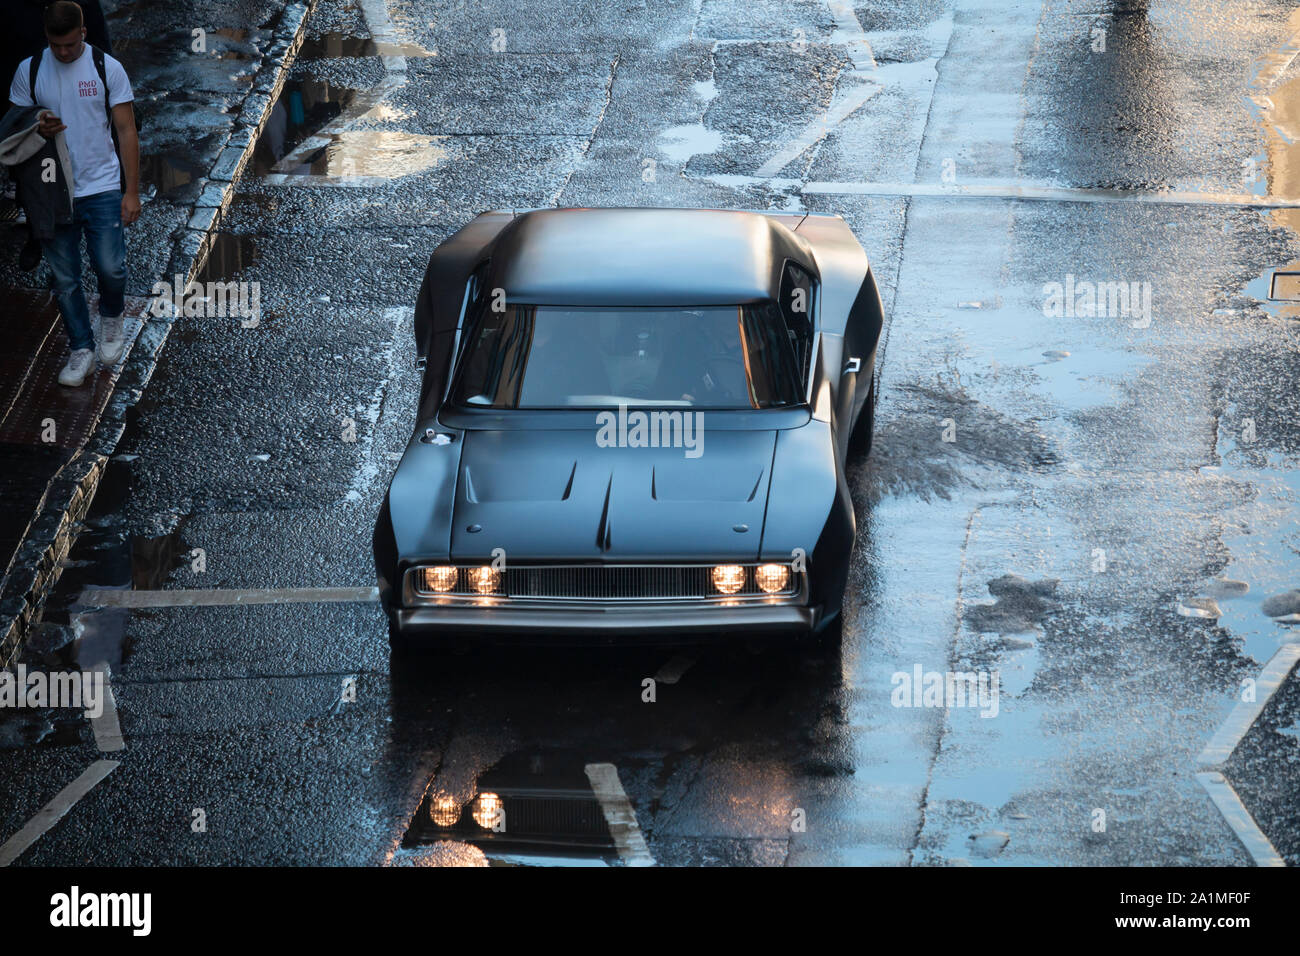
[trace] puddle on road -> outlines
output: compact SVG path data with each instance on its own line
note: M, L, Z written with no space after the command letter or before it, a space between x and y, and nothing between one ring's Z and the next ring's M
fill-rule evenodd
M342 178L357 177L393 179L422 172L438 164L446 158L446 149L439 143L444 137L412 134L398 131L348 130L330 135L329 142L306 157L304 162L278 171L292 175L310 175Z
M181 539L184 518L171 533L155 537L133 536L124 529L121 512L131 492L131 467L129 459L115 458L109 462L82 530L63 564L63 570L22 658L29 672L84 671L105 663L115 673L132 651L126 628L132 612L121 607L86 611L77 604L84 589L157 589L184 562L187 553ZM0 750L7 749L84 746L92 733L82 710L58 708L22 709L0 708Z
M82 741L81 728L86 724L81 711L69 709L18 710L5 708L0 711L0 751L33 747L56 747L79 746Z
M1227 409L1220 423L1217 447L1222 465L1201 469L1202 474L1216 475L1256 489L1250 501L1227 512L1221 539L1230 559L1218 576L1228 582L1245 582L1246 588L1232 588L1210 581L1206 590L1217 591L1218 625L1243 641L1243 651L1262 665L1286 642L1300 638L1300 628L1273 620L1262 607L1267 598L1300 586L1296 571L1296 552L1300 545L1300 537L1292 517L1300 506L1300 473L1287 466L1285 456L1273 449L1239 445L1238 424L1245 413L1234 406ZM1265 455L1266 462L1250 461L1251 455Z
M449 793L435 773L401 844L407 850L442 843L467 843L480 849L492 863L541 866L614 864L619 858L601 807L585 773L585 762L574 753L562 751L522 751L508 755L477 777L469 791L457 786Z
M723 145L723 137L720 132L707 128L701 123L676 126L662 131L658 136L658 145L660 150L669 161L680 164L685 163L696 155L715 153Z
M1010 353L1015 360L1005 363L1014 368L1031 368L1063 410L1069 412L1082 412L1116 404L1123 400L1127 384L1136 380L1143 369L1154 361L1153 357L1131 349L1105 347L1080 343L1069 352L1056 350L1042 351L1035 346Z
M428 50L415 43L392 43L336 32L306 38L299 50L297 59L306 60L333 58L354 58L374 56L402 56L416 58L437 57L437 50Z
M71 629L77 640L55 649L68 665L86 667L105 660L115 671L129 653L131 643L126 637L126 626L132 612L122 608L84 610L78 603L84 589L160 590L175 571L184 565L191 553L183 541L186 517L182 515L172 530L159 536L135 535L126 530L122 513L132 489L132 457L113 457L109 462L82 530L63 564L64 569L43 613L42 626Z
M219 28L206 31L205 42L207 46L206 52L189 51L188 55L199 59L246 62L258 58L259 52L249 43L250 31L242 28ZM135 38L124 36L113 39L114 55L127 63L128 69L131 64L128 58L133 47L139 47L140 59L156 58L155 40L151 38ZM239 83L252 86L253 76L251 72L246 75L231 77Z
M409 119L414 115L411 110L386 103L379 103L371 109L367 115L368 119L378 122L401 122Z
M187 153L174 152L142 156L140 162L140 175L142 183L154 185L157 196L168 196L195 182L204 176L206 172L202 165L190 158Z
M204 284L208 282L228 282L256 264L259 260L258 243L253 237L225 232L218 232L214 236L208 256L201 271L196 278L197 282Z
M255 175L262 176L281 171L275 167L311 136L339 117L358 100L358 91L314 80L288 82L273 106L265 127L256 144L251 165Z
M356 117L369 110L368 120L399 120L406 115L403 110L378 102L377 95L308 80L289 84L274 105L266 127L256 145L251 166L255 175L264 178L277 175L329 177L337 180L355 177L389 179L418 174L442 162L446 158L445 137L413 134L401 131L339 128L344 116Z
M208 37L217 36L231 42L230 44L215 52L217 59L249 59L253 56L250 50L234 48L233 44L247 44L250 36L250 30L242 28L220 28L208 31Z
M1218 625L1244 642L1244 652L1261 664L1268 660L1282 643L1298 639L1300 627L1271 619L1264 611L1265 599L1300 586L1296 573L1296 555L1300 550L1295 517L1300 508L1300 476L1294 468L1295 448L1279 436L1287 434L1279 421L1295 422L1290 409L1277 408L1277 400L1266 393L1258 403L1248 391L1237 398L1249 407L1231 401L1220 418L1216 446L1221 465L1201 468L1201 474L1219 476L1253 489L1250 500L1227 513L1221 540L1230 558L1218 577L1246 583L1248 590L1225 592L1221 583L1207 582L1208 596L1217 597ZM1291 197L1300 193L1300 159L1293 144L1300 133L1300 76L1278 83L1293 60L1294 51L1284 48L1267 57L1251 85L1250 104L1265 137L1262 192L1269 196ZM1281 322L1294 340L1300 341L1300 301L1294 300L1295 281L1275 274L1300 272L1299 260L1275 264L1245 286L1243 294L1258 302L1263 311ZM1300 237L1300 209L1274 209L1260 213L1272 227ZM1294 356L1276 355L1274 388L1283 389L1295 367ZM1291 14L1286 31L1289 37L1300 31L1300 9Z
M1283 53L1266 59L1252 86L1256 92L1250 97L1256 117L1265 135L1264 194L1271 196L1296 196L1300 191L1300 160L1293 145L1300 132L1300 76L1274 86L1291 61L1291 56ZM1245 294L1259 301L1266 312L1278 319L1289 320L1293 337L1300 334L1293 324L1300 319L1300 302L1271 299L1274 271L1289 272L1300 271L1300 260L1271 268L1245 288ZM1300 238L1300 209L1273 209L1264 214L1275 228L1285 229ZM1288 36L1300 29L1300 9L1292 13L1288 28Z

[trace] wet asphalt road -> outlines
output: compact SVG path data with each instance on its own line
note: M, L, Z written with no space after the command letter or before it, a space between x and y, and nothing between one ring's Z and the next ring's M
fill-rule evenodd
M401 845L426 789L468 799L482 773L523 762L535 780L590 763L612 763L658 864L1251 864L1252 857L1197 778L1203 749L1298 624L1264 614L1263 599L1300 586L1296 464L1300 454L1300 319L1268 296L1268 275L1297 261L1295 210L1250 207L1251 199L1300 197L1292 161L1300 72L1289 51L1300 24L1285 4L680 2L523 4L322 0L289 88L303 92L303 127L324 128L330 144L278 159L267 149L244 180L213 262L213 276L260 282L262 323L180 318L28 659L50 666L108 661L124 745L120 766L19 860L22 864L484 863L484 850L462 841ZM551 205L676 205L833 211L845 216L871 257L886 305L874 452L852 472L860 527L841 653L774 648L488 650L391 667L380 610L359 602L77 611L81 587L245 589L371 587L370 527L415 413L410 308L430 251L480 210ZM1300 863L1300 738L1293 676L1220 770L1285 861ZM14 714L3 721L0 804L4 835L14 832L98 756L90 723ZM996 718L973 708L895 706L893 674L916 669L998 672L1002 688ZM1133 282L1150 306L1126 314L1050 315L1046 285ZM677 676L644 701L644 678ZM567 855L590 863L618 859L608 850ZM539 861L528 853L488 850L493 859ZM163 276L132 276L142 292Z

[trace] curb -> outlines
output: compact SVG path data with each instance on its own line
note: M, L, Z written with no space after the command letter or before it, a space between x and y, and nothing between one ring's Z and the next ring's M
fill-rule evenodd
M0 597L0 668L9 666L21 651L52 590L94 498L108 462L125 430L127 413L142 397L170 332L172 317L157 318L146 308L141 329L126 357L114 391L87 441L53 477L14 557ZM251 88L225 142L208 172L207 183L193 207L186 227L173 234L167 277L182 274L187 282L194 280L205 264L214 238L233 196L235 184L243 172L306 34L305 23L319 0L299 0L285 6Z

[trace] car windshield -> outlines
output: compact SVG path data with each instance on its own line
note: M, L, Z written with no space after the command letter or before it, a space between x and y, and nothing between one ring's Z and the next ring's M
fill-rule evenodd
M632 405L754 409L796 405L803 401L801 384L789 338L779 309L773 302L754 305L671 309L645 308L610 310L591 308L509 305L502 311L482 310L466 341L453 400L461 406L500 408L584 408Z

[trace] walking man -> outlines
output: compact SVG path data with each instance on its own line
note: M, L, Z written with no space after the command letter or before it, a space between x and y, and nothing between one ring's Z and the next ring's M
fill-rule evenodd
M87 44L82 8L70 0L59 0L45 8L44 25L48 46L39 56L26 59L16 69L8 98L17 107L37 106L51 111L40 119L39 134L49 140L64 132L73 175L73 222L56 226L53 237L41 241L42 251L54 275L56 292L72 354L58 377L61 385L80 386L95 365L96 339L81 282L81 235L85 234L100 293L98 359L107 368L120 360L124 346L123 317L126 276L124 226L139 218L139 148L133 109L133 92L125 70L117 60Z
M5 22L5 29L0 34L0 78L7 79L12 77L18 65L25 59L44 50L47 45L44 29L43 16L45 8L55 0L0 0L0 22ZM105 16L99 0L75 0L82 9L87 42L109 55L113 52ZM23 271L33 271L39 264L41 257L40 242L29 224L29 235L19 254L19 268Z

